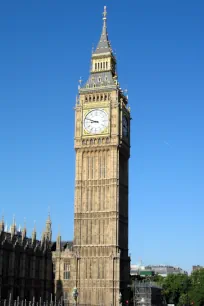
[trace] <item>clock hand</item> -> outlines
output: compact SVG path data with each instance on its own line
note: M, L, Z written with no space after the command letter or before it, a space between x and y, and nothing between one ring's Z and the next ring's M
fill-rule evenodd
M97 121L90 119L86 118L88 119L85 119L91 121L91 123L99 123L99 121Z

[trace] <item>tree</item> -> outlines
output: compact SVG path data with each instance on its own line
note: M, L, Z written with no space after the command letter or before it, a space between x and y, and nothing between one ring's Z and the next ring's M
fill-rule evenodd
M170 274L165 278L163 286L163 293L166 299L167 303L171 304L175 304L178 305L180 297L182 294L186 293L186 287L188 287L190 282L187 274Z
M193 272L190 277L191 281L191 287L189 291L190 302L197 306L203 306L204 304L204 269L200 269Z

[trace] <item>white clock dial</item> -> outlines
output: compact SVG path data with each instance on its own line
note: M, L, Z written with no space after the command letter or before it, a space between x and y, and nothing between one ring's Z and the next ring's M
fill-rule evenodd
M108 126L108 115L104 110L100 109L94 109L87 113L87 114L84 119L84 128L88 133L93 134L99 134L103 132Z
M127 137L128 135L128 121L126 117L124 116L123 115L122 121L123 135Z

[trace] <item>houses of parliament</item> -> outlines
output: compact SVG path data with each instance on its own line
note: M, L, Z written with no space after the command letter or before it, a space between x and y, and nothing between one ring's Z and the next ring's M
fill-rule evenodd
M84 84L80 84L75 107L75 126L74 145L76 154L74 216L74 237L72 242L62 241L60 234L53 243L50 215L48 218L40 241L36 239L36 229L33 230L32 237L28 238L26 234L26 228L18 231L14 221L9 231L5 229L4 220L0 222L0 299L7 299L10 295L14 299L31 299L34 295L36 300L40 298L47 300L54 293L57 299L63 298L71 303L74 303L73 288L77 291L77 305L109 305L116 306L123 300L127 299L130 268L130 259L128 253L128 165L130 154L130 111L127 94L121 89L118 79L117 70L117 62L108 37L107 26L107 12L104 6L102 32L97 47L92 51L90 76Z

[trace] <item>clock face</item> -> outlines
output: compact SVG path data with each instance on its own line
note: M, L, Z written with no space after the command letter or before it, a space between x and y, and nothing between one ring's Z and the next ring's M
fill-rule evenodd
M124 117L123 115L122 122L123 135L126 137L128 136L128 121L125 115Z
M108 121L108 115L104 110L100 109L94 109L87 113L84 119L84 128L88 133L93 134L99 134L103 132L108 126L109 122Z

